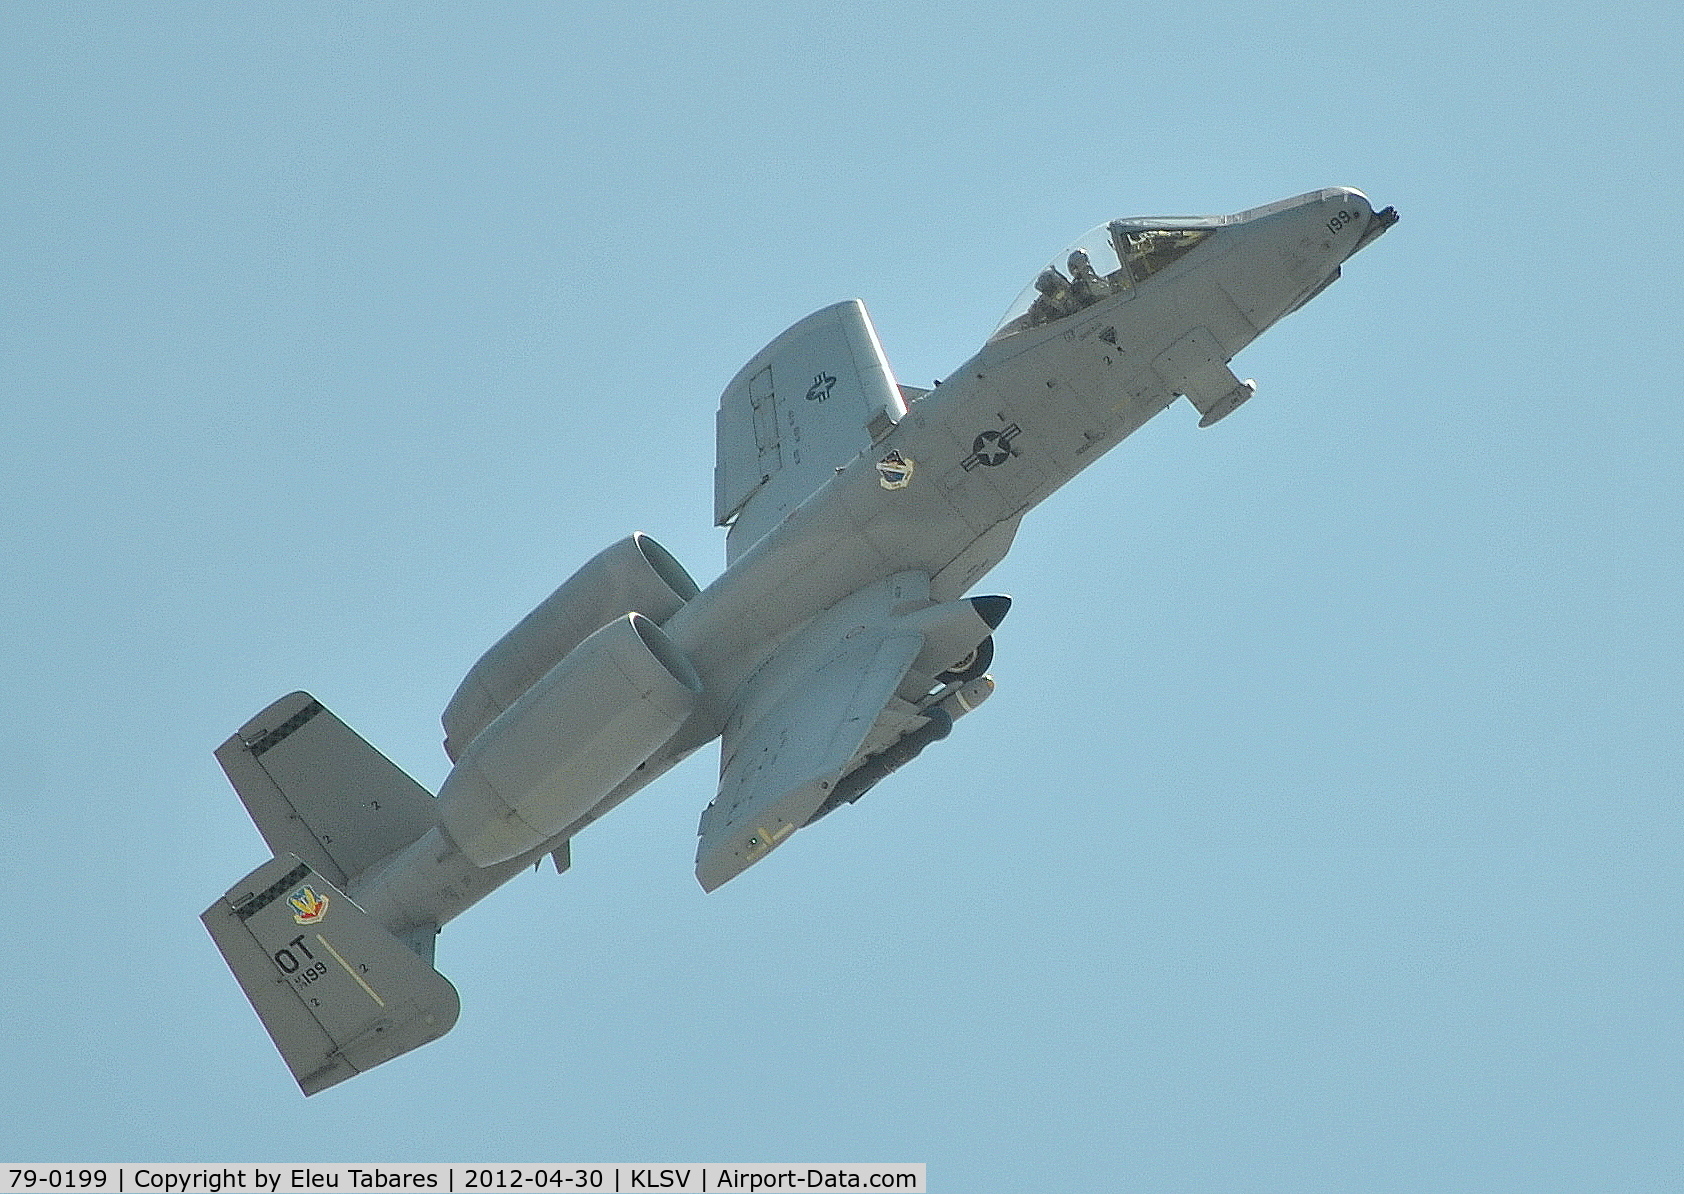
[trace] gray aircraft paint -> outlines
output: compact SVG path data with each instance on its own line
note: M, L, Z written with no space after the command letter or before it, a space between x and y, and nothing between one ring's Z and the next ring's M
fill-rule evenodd
M275 855L205 911L203 921L307 1094L441 1035L455 1020L454 989L429 965L437 928L546 854L565 871L573 836L715 737L723 737L720 793L701 820L696 876L709 891L759 861L840 801L850 801L987 697L993 682L941 676L982 643L1006 608L959 601L1007 552L1024 513L1184 394L1209 425L1229 415L1255 391L1227 367L1245 344L1335 280L1343 262L1396 221L1354 190L1335 187L1232 216L1115 221L1104 227L1118 266L1076 298L1077 265L1020 301L991 341L931 392L898 386L861 303L842 303L808 316L758 354L725 389L720 412L714 517L729 526L727 571L699 594L676 561L641 535L603 552L476 663L446 714L450 752L475 774L450 777L436 802L306 693L281 698L216 752ZM287 906L304 926L318 895L337 908L345 936L335 963L306 990L286 964ZM526 840L502 830L479 842L474 817L522 818ZM363 977L377 969L385 986L377 998ZM477 866L445 826L473 845Z

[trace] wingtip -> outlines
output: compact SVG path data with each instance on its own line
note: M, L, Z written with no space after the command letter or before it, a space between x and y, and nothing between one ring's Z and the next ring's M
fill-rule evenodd
M732 877L732 873L722 871L712 859L703 859L699 858L695 868L695 876L699 885L705 893L711 893L720 887Z

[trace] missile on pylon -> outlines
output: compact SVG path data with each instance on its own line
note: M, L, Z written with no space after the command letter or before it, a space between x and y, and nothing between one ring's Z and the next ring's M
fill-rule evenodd
M973 710L994 693L995 684L991 676L983 675L961 685L922 711L926 723L906 734L879 753L870 757L840 779L826 799L804 824L811 825L844 803L854 803L878 782L917 757L925 747L948 736L956 719Z

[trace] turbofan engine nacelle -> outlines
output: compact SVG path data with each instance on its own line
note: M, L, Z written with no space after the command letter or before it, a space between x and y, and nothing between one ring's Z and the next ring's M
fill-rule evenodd
M647 535L637 532L614 544L591 559L485 653L468 672L442 713L446 752L454 763L481 732L596 630L633 610L660 626L700 591L678 560Z
M668 741L694 710L703 686L689 662L649 618L630 612L589 635L471 741L437 795L440 822L466 857L482 867L511 859L543 843L589 811Z

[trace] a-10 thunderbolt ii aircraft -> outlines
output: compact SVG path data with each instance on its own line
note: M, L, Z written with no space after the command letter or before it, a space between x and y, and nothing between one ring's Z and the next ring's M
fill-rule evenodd
M432 965L438 928L545 855L565 871L574 835L709 741L722 738L719 790L701 817L695 875L711 892L938 740L991 693L992 639L1010 600L964 594L1005 555L1025 513L1182 395L1210 426L1253 395L1227 363L1259 334L1332 283L1345 261L1396 222L1355 190L1335 187L1224 217L1118 219L1096 229L1039 274L980 351L932 391L898 385L862 304L848 301L807 316L757 354L725 388L718 414L714 517L727 531L728 569L704 591L652 538L636 533L595 556L474 664L442 715L452 770L434 797L305 692L286 696L253 718L215 752L275 856L215 901L202 918L306 1095L314 1093L444 1034L458 1017L457 991Z

